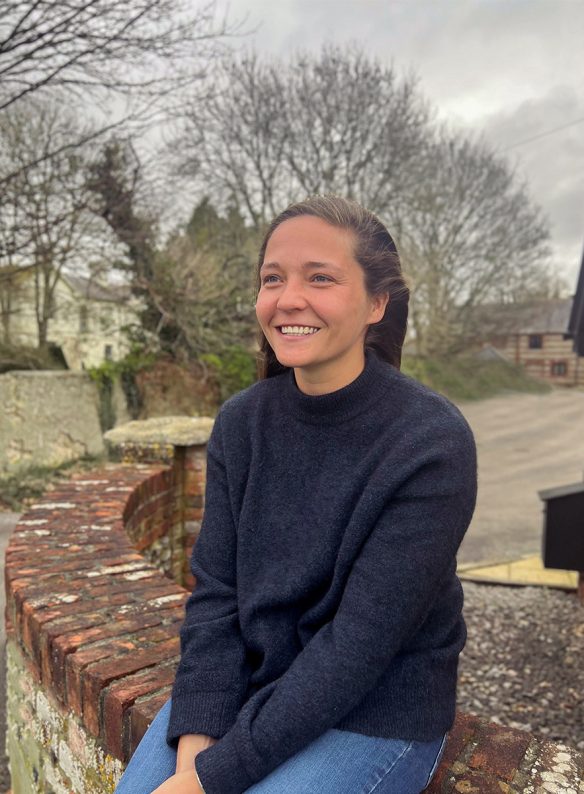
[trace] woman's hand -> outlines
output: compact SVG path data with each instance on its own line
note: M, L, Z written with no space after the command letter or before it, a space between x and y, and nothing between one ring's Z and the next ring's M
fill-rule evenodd
M177 773L193 769L194 765L194 759L198 753L216 743L217 740L209 736L202 734L188 734L180 737L178 742L176 768Z
M205 794L199 784L193 766L191 769L175 773L174 775L169 778L160 786L153 791L152 794Z

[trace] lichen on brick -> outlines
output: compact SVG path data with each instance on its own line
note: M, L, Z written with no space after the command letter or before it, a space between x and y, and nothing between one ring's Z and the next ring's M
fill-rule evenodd
M75 715L69 712L31 679L27 661L15 642L7 641L7 748L10 761L13 794L112 794L123 771L122 763L105 752L95 739L89 735Z

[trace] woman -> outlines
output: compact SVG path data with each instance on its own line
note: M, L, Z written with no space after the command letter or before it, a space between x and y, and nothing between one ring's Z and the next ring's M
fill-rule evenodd
M475 450L471 432L458 411L446 400L398 372L407 319L407 293L393 239L378 219L355 203L325 195L292 205L272 222L260 251L256 311L262 334L263 379L222 405L209 442L205 518L191 564L198 583L188 603L181 635L182 654L170 703L158 715L129 764L117 794L288 794L414 794L424 789L437 767L455 711L457 662L466 637L455 555L473 512L476 487Z

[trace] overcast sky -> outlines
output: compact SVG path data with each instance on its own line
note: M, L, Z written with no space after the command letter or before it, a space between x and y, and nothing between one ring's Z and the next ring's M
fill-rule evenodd
M554 259L573 290L584 244L584 0L347 0L229 0L229 15L233 20L247 16L247 29L257 26L259 30L244 39L245 46L283 57L299 49L318 50L324 42L360 42L366 51L404 71L412 70L419 77L421 91L435 104L441 116L483 134L499 151L506 151L519 173L528 180L532 196L545 210L551 223ZM565 124L567 128L546 134Z

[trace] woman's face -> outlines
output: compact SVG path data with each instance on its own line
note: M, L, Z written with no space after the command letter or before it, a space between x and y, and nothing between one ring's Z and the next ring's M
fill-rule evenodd
M366 291L363 270L353 256L354 237L352 232L333 226L318 218L309 215L287 220L278 226L269 240L260 272L260 288L256 305L256 314L262 330L280 363L294 369L298 386L304 392L313 394L324 393L341 388L356 378L364 367L364 340L368 326L382 319L387 301L387 296L370 297Z

